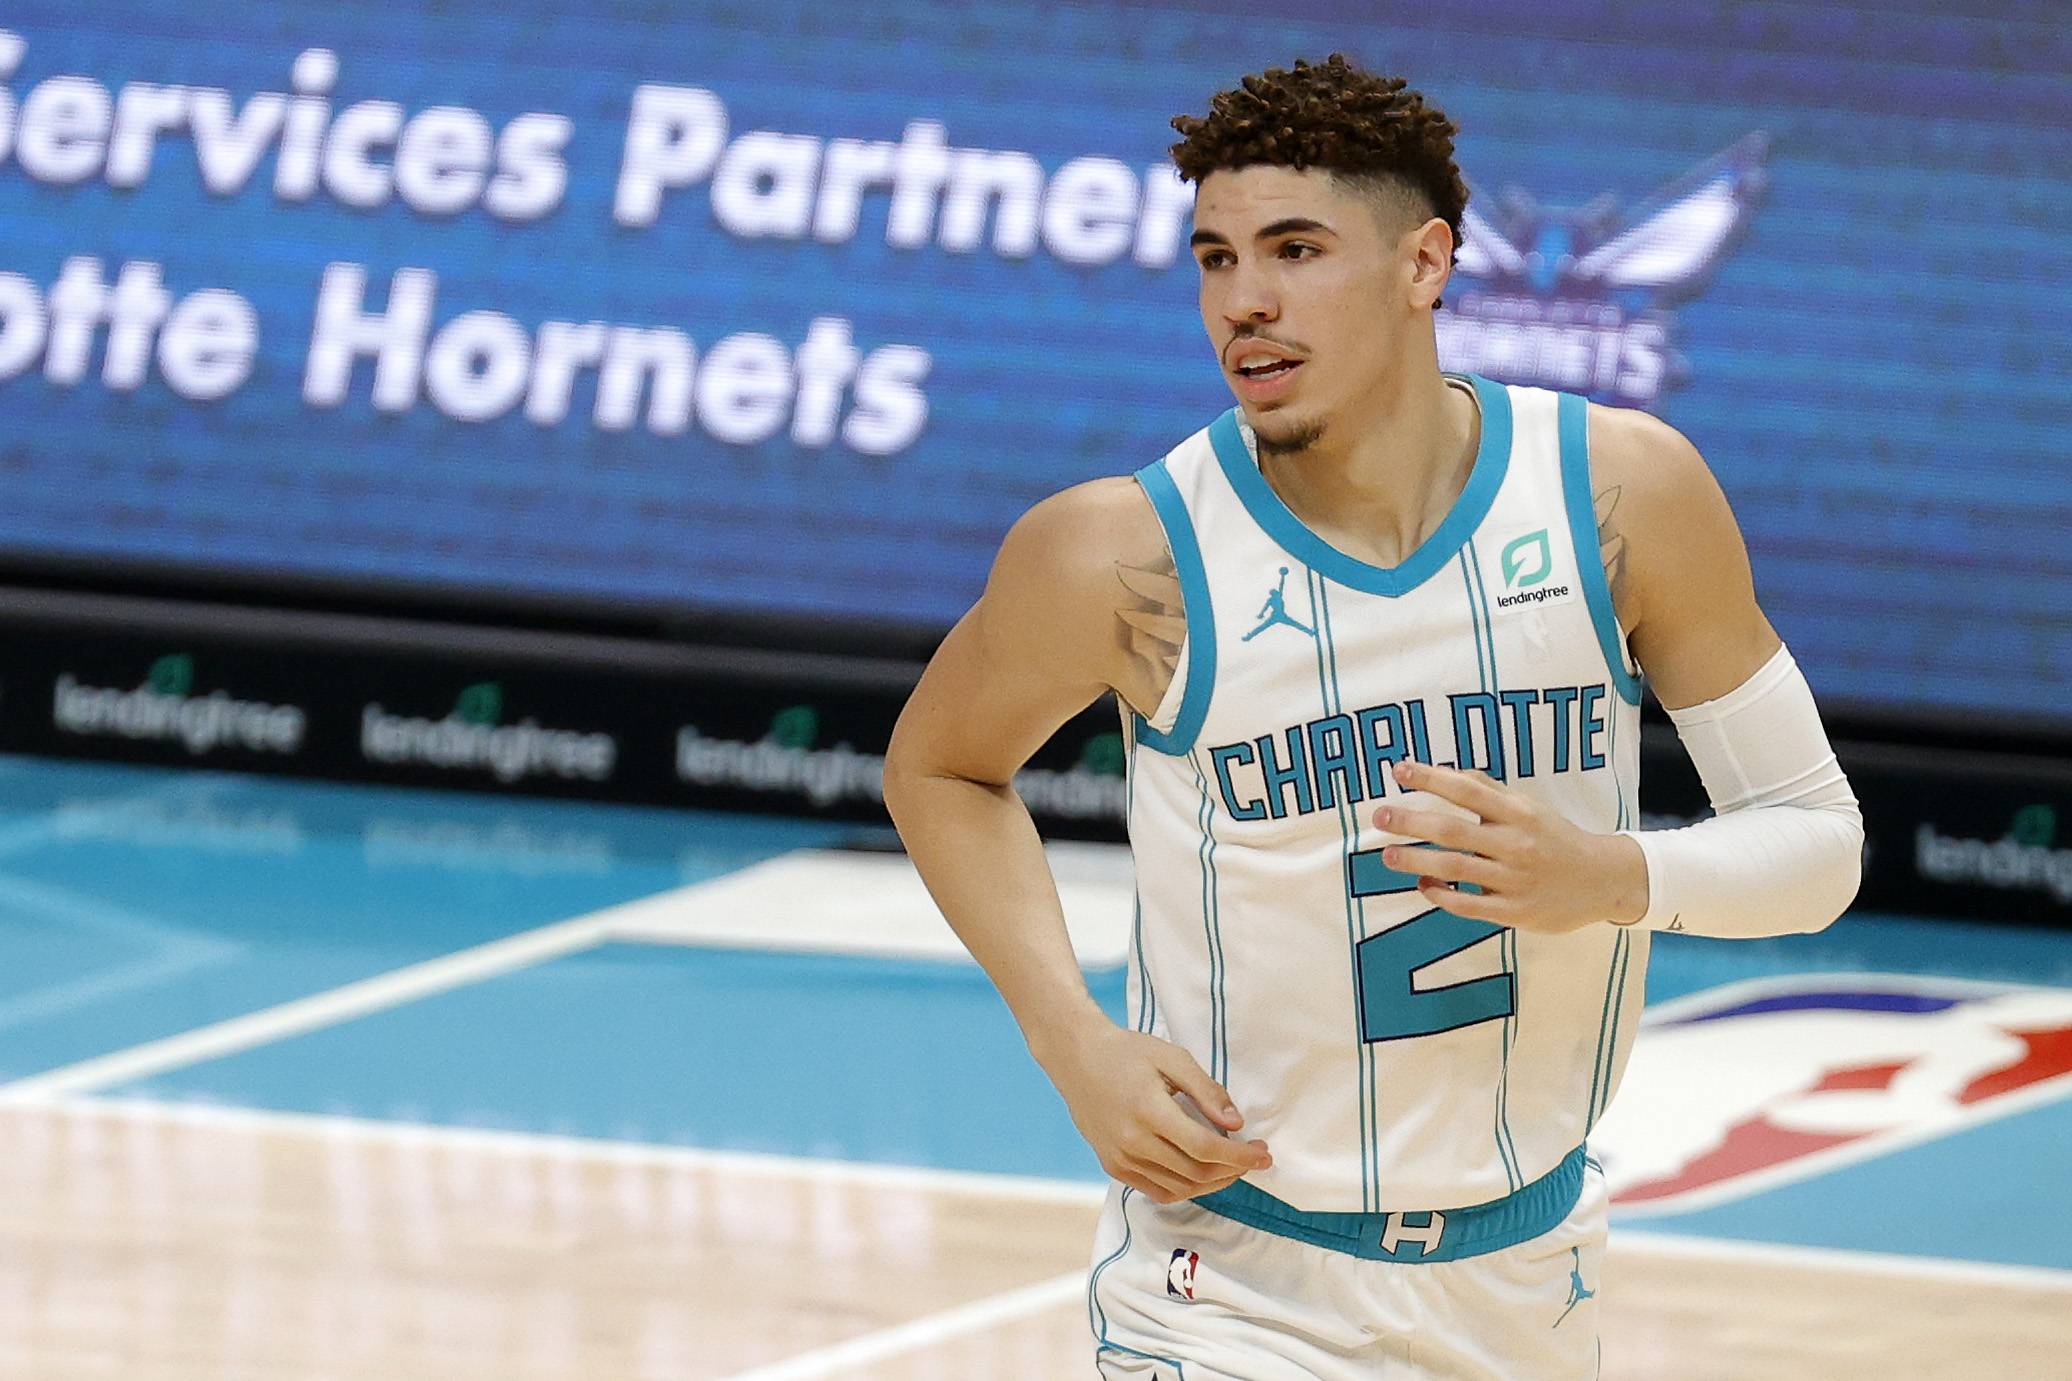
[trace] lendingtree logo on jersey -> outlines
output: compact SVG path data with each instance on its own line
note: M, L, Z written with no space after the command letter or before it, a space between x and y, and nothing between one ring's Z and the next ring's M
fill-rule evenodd
M1553 567L1547 528L1542 528L1512 541L1502 550L1501 559L1503 581L1507 589L1524 589L1538 584L1546 579Z
M1549 529L1543 527L1510 539L1500 549L1499 564L1504 593L1497 594L1496 605L1505 608L1563 598L1570 594L1572 588L1569 584L1549 581L1555 565Z
M197 692L197 661L191 653L164 654L150 664L141 683L129 689L88 685L69 672L60 673L53 689L52 724L59 732L78 736L178 743L197 757L223 748L278 755L294 754L301 747L307 728L307 713L297 705L242 700L221 689Z
M586 781L607 781L617 764L618 742L611 734L546 727L529 717L505 724L503 686L487 680L461 689L449 714L437 720L392 714L377 702L363 707L360 741L363 760L390 765L407 764L450 770L486 770L500 782L513 783L533 776Z
M1649 196L1638 209L1623 210L1609 193L1576 208L1543 207L1529 192L1508 185L1467 208L1456 266L1462 286L1435 315L1439 353L1448 368L1484 373L1509 382L1582 393L1630 406L1647 406L1686 371L1670 340L1675 319L1665 305L1692 296L1731 250L1766 186L1767 135L1755 132Z

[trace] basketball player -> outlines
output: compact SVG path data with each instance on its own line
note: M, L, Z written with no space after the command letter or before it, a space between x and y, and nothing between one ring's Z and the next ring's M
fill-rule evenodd
M946 638L900 719L888 761L885 795L913 858L949 921L998 986L1081 1131L1115 1181L1099 1231L1087 1308L1100 1375L1193 1381L1363 1377L1573 1381L1593 1376L1606 1191L1584 1139L1617 1088L1640 1013L1651 930L1740 938L1819 929L1843 911L1858 886L1861 821L1802 676L1756 603L1745 549L1722 493L1689 441L1649 415L1439 369L1432 313L1448 284L1466 200L1447 119L1401 80L1366 74L1336 57L1249 77L1177 127L1176 164L1197 187L1193 240L1203 326L1237 406L1136 474L1072 487L1032 507L1007 535L981 599ZM1066 719L1109 690L1123 708L1138 902L1125 1031L1089 998L1014 772ZM1642 674L1676 723L1717 811L1683 830L1635 829Z

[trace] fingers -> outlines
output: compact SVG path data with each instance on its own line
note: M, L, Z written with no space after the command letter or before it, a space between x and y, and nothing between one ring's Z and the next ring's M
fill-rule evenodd
M1176 1045L1164 1042L1157 1064L1160 1073L1174 1091L1185 1094L1217 1125L1228 1130L1236 1130L1243 1125L1243 1119L1224 1088L1207 1074L1187 1051Z
M1397 783L1407 789L1428 791L1469 809L1484 820L1510 821L1520 817L1524 809L1524 799L1481 771L1465 771L1405 759L1393 764Z
M1229 1187L1238 1177L1232 1176L1209 1183L1193 1185L1175 1185L1170 1182L1154 1180L1147 1176L1125 1173L1110 1176L1126 1185L1135 1188L1157 1203L1167 1205L1202 1196Z
M1495 894L1479 894L1462 891L1435 877L1420 877L1417 891L1435 906L1457 916L1508 925L1513 924L1515 917L1505 899Z
M1382 861L1398 871L1455 883L1469 883L1484 889L1501 886L1506 874L1502 864L1487 857L1448 849L1415 845L1391 845L1382 850Z
M1243 1172L1268 1168L1272 1162L1264 1142L1255 1140L1242 1141L1215 1133L1184 1117L1178 1124L1166 1124L1164 1118L1156 1129L1161 1138L1197 1166L1205 1166L1219 1172L1228 1166Z
M1199 1167L1210 1167L1219 1172L1226 1167L1235 1167L1241 1172L1266 1168L1271 1162L1262 1142L1234 1140L1186 1115L1176 1099L1168 1099L1146 1119L1146 1127L1180 1156L1186 1157L1186 1162L1171 1162L1172 1168L1189 1171Z
M1399 835L1473 853L1490 855L1499 836L1488 824L1454 815L1399 806L1379 806L1373 811L1372 821L1378 827Z
M1104 1169L1114 1179L1141 1192L1160 1204L1170 1204L1193 1196L1196 1191L1169 1173L1149 1167L1135 1168L1125 1165L1104 1165Z
M1195 1196L1229 1186L1249 1170L1262 1167L1252 1162L1263 1157L1263 1143L1237 1143L1245 1149L1245 1164L1217 1163L1199 1157L1170 1139L1143 1131L1123 1144L1112 1159L1104 1161L1104 1169L1123 1183L1137 1183L1162 1203Z
M1169 1143L1163 1143L1163 1158L1129 1158L1108 1169L1112 1177L1137 1187L1158 1202L1168 1203L1212 1193L1227 1187L1241 1178L1244 1172L1237 1167L1207 1165L1196 1161ZM1193 1167L1187 1169L1175 1168L1182 1165Z
M1224 1135L1244 1122L1223 1086L1208 1076L1184 1048L1145 1033L1118 1035L1130 1051L1131 1076L1118 1088L1113 1084L1115 1065L1109 1064L1108 1087L1121 1096L1112 1101L1067 1100L1108 1175L1164 1204L1222 1189L1247 1173L1272 1165L1267 1145L1258 1139L1240 1140Z
M1265 1168L1264 1159L1249 1148L1249 1143L1231 1143L1245 1149L1243 1157L1211 1158L1199 1156L1175 1142L1162 1139L1155 1148L1153 1158L1158 1165L1196 1188L1196 1192L1202 1192L1201 1187L1214 1183L1226 1183L1252 1170Z

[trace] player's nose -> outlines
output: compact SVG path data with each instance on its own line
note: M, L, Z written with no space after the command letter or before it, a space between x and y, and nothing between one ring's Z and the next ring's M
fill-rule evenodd
M1222 315L1234 325L1253 324L1276 320L1279 315L1278 294L1265 276L1240 267L1232 271L1222 306Z

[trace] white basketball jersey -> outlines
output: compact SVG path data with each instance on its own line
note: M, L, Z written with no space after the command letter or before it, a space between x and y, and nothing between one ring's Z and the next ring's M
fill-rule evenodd
M1648 934L1603 923L1556 937L1500 928L1431 908L1409 876L1383 866L1373 804L1402 792L1387 769L1400 757L1482 769L1595 833L1636 822L1640 689L1604 580L1588 478L1584 399L1467 376L1482 411L1481 443L1465 488L1442 525L1398 567L1380 568L1345 555L1301 524L1261 477L1251 435L1234 409L1136 476L1157 510L1178 569L1188 626L1179 669L1152 720L1128 714L1129 822L1139 893L1128 996L1136 1025L1182 1045L1229 1091L1275 1162L1248 1182L1300 1210L1366 1212L1461 1207L1500 1198L1547 1173L1581 1143L1617 1088L1642 1006Z

